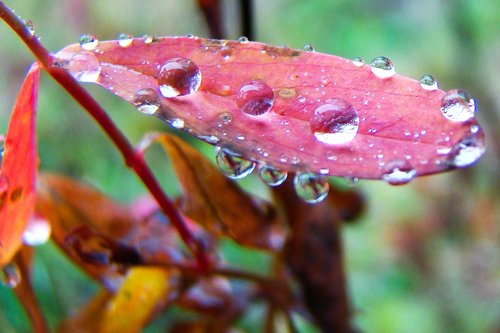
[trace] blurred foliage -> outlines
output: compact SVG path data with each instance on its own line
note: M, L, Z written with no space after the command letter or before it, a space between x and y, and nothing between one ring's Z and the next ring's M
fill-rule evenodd
M392 59L400 73L417 78L430 71L445 89L460 87L469 90L479 103L478 117L487 135L488 150L479 163L471 168L416 180L405 187L391 187L380 182L362 181L358 186L368 199L369 207L363 218L344 228L348 282L353 303L355 322L362 332L496 332L500 326L500 204L500 62L500 41L499 37L500 6L492 0L416 1L279 0L273 1L256 1L255 25L259 41L299 48L310 42L319 51L347 57L361 56L368 61L375 56L386 55ZM102 39L112 39L119 33L170 35L191 33L206 37L207 31L195 1L155 0L145 1L129 0L87 1L83 0L12 0L4 2L20 15L33 21L44 45L54 51L78 40L80 33L92 32ZM87 181L116 199L129 202L145 191L102 132L56 84L44 75L41 84L38 133L41 169L59 172ZM95 293L96 285L65 258L53 244L47 244L36 250L33 282L51 327L55 327L63 317L72 313ZM4 24L0 24L1 48L0 105L0 133L4 133L17 91L32 57L17 38ZM89 86L91 92L131 140L136 143L146 131L172 131L166 124L137 112L129 105L97 87ZM25 314L10 290L2 287L0 291L0 326L3 332L29 332ZM170 164L157 147L146 155L168 195L176 195L179 191ZM236 2L225 1L226 32L230 38L238 37L239 29ZM232 244L223 247L239 266L259 267L262 263ZM266 198L270 193L252 176L240 184ZM246 314L241 324L247 331L255 331L253 318L261 318L262 308ZM159 318L147 331L160 331L169 325L168 318ZM186 139L213 159L212 146ZM167 316L184 316L176 311Z

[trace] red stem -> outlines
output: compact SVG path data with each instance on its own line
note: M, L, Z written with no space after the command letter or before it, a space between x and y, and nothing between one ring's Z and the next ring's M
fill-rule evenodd
M104 110L85 89L83 89L73 77L65 71L54 65L52 56L43 46L38 40L37 36L32 35L20 18L13 13L4 3L0 1L0 18L6 22L23 41L50 75L89 113L105 132L121 153L126 163L138 176L158 203L165 215L167 216L178 231L182 239L188 247L195 255L201 270L206 271L209 265L208 259L204 252L202 247L193 236L188 228L179 212L171 201L164 193L154 176L152 172L143 159L142 154L136 153L135 149L124 135L116 126Z

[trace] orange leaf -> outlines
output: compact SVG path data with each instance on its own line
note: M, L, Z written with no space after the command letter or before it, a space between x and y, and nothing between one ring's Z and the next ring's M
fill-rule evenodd
M22 244L22 234L29 219L33 212L35 204L35 182L38 163L36 141L36 107L38 92L39 75L40 69L36 62L30 69L21 88L14 107L5 140L5 147L0 174L0 267L9 262Z

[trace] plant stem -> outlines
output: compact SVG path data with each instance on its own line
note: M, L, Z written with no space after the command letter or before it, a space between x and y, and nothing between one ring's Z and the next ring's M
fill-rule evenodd
M126 165L130 167L138 176L158 203L162 210L179 232L181 238L195 255L199 264L199 268L203 271L207 270L209 265L208 259L200 245L191 233L180 214L172 202L164 193L154 176L152 172L143 159L142 154L136 153L133 147L126 137L117 127L105 111L93 98L71 75L62 69L54 65L52 56L26 27L23 21L10 10L4 3L0 1L0 18L4 20L24 42L51 77L63 87L89 114L98 123L118 149L124 158Z

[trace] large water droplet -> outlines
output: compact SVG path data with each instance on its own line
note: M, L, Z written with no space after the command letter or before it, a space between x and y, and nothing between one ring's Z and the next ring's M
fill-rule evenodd
M123 47L127 47L131 45L133 41L133 36L129 34L125 33L122 33L118 35L118 42L119 46Z
M365 63L363 59L359 57L355 57L352 61L353 65L357 67L363 67Z
M452 150L452 165L460 168L469 166L473 164L480 159L480 158L484 153L486 148L485 147L484 137L480 137L476 135L468 135L457 143Z
M441 104L441 111L444 117L450 120L455 121L463 122L473 118L476 110L476 104L474 99L470 96L468 92L461 90L455 89L448 91L442 99Z
M421 77L419 81L422 88L425 90L431 91L439 89L438 88L438 83L436 79L431 75L425 75Z
M416 175L416 171L407 160L397 160L399 161L394 161L387 163L384 167L382 178L383 180L392 185L401 185L409 183L413 179L414 179Z
M326 178L320 175L315 174L310 172L305 172L303 173L297 173L294 178L294 184L295 190L298 196L303 200L308 203L317 203L323 200L328 194L329 188L329 184Z
M340 144L348 142L354 139L359 127L359 117L357 112L350 102L340 99L328 99L325 103L320 105L315 109L310 121L310 127L317 140L329 144Z
M99 41L96 37L96 36L89 34L85 34L80 36L79 43L82 48L86 50L93 50L98 46L99 42Z
M36 246L44 244L49 240L51 233L51 227L50 223L46 220L40 217L33 217L28 223L23 233L22 238L24 244L31 246Z
M21 281L21 274L17 265L17 264L13 263L9 263L2 268L0 268L0 283L5 286L9 288L15 288Z
M263 182L270 186L278 186L283 183L286 179L288 174L287 173L287 172L264 165L261 165L259 169L259 175Z
M158 92L151 88L148 88L137 91L134 98L134 104L139 111L146 114L154 114L158 110L160 106L160 102Z
M101 65L99 61L96 56L92 53L88 52L81 52L74 55L69 62L68 69L69 73L77 80L81 82L96 82L100 76L101 70Z
M201 85L201 73L198 66L195 63L188 59L182 58L173 58L164 63L160 68L158 76L159 89L162 95L167 98L186 95L188 94L195 93Z
M274 94L272 89L266 84L258 80L254 80L241 86L237 95L236 101L241 111L245 113L250 115L255 116L261 115L267 112L272 108L274 101Z
M372 73L379 78L384 79L390 78L394 76L395 75L395 71L394 66L391 60L385 57L381 56L377 57L375 57L370 64Z
M223 148L217 147L216 154L216 161L218 166L221 170L223 174L230 178L235 179L239 179L243 178L247 176L253 171L255 167L255 163L240 156L228 150Z

